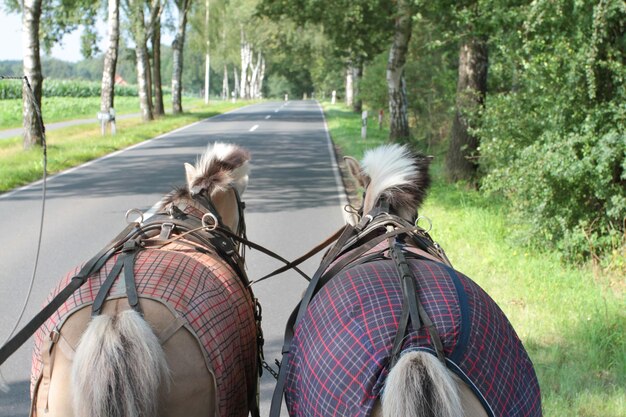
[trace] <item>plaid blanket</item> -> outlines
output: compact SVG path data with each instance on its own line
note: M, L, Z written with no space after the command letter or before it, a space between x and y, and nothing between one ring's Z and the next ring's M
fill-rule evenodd
M302 322L296 328L292 348L292 362L288 372L285 393L287 405L291 416L349 416L360 417L369 415L384 386L392 347L402 309L402 292L393 261L379 260L352 267L342 272L325 285L313 299ZM540 392L532 364L512 326L494 301L476 284L465 276L442 264L430 261L411 259L410 264L416 280L420 300L436 327L443 344L449 368L470 386L484 406L488 414L494 417L541 416ZM409 333L404 342L403 351L411 349L425 350L435 354L425 329L415 330L409 327Z
M203 254L182 245L170 244L166 250L143 250L137 255L134 270L138 294L142 297L159 300L167 305L184 319L187 328L195 333L204 348L207 365L214 373L217 384L218 415L222 417L248 415L250 401L255 401L256 391L257 359L256 330L253 302L250 292L228 265L213 255ZM117 259L117 255L112 258L78 290L68 300L35 334L35 353L33 357L31 390L42 371L40 349L45 339L49 338L52 330L59 329L72 312L93 303L99 288ZM110 298L124 297L125 292L123 279L118 278L110 293ZM81 268L77 268L64 278L50 296L48 301L63 288Z

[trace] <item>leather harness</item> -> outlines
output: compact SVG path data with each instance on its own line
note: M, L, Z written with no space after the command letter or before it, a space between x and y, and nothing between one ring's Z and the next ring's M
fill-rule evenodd
M158 212L144 223L132 222L114 239L87 262L63 289L22 329L10 340L0 348L0 364L4 363L19 347L25 343L46 320L66 302L68 298L86 282L89 276L100 270L107 261L116 254L120 253L115 263L96 296L92 308L92 316L99 315L109 292L118 276L123 270L128 304L142 315L134 277L134 265L137 254L144 249L163 246L174 241L180 244L187 245L200 252L207 253L212 250L233 269L248 290L254 303L254 314L257 328L258 366L259 378L262 372L263 347L264 341L261 326L261 308L252 292L244 266L243 256L238 251L240 244L261 248L246 239L244 215L245 203L241 201L239 194L236 189L232 188L236 196L239 218L238 230L234 233L227 227L223 227L221 217L209 198L201 194L192 195L193 201L207 211L214 218L214 223L207 225L205 220L184 212L181 208L173 204L168 210ZM258 402L250 405L252 416L256 417L260 415ZM289 263L268 250L264 251ZM170 238L174 231L178 234L175 238Z
M393 344L391 366L395 365L401 353L402 341L407 332L409 322L416 328L425 327L430 335L437 357L446 366L442 343L433 324L418 298L415 286L415 279L406 260L406 255L437 261L451 267L450 262L439 245L433 241L428 232L397 216L389 214L389 203L382 197L370 213L363 217L357 226L345 225L335 244L326 254L311 280L302 299L291 314L287 323L282 350L283 359L279 369L279 374L270 409L270 417L279 417L288 371L292 357L291 348L295 330L303 318L312 299L322 286L342 271L354 266L382 258L387 249L370 253L378 245L387 240L390 257L394 262L398 276L402 283L403 298L402 311L398 329ZM408 244L412 247L410 253L405 249Z

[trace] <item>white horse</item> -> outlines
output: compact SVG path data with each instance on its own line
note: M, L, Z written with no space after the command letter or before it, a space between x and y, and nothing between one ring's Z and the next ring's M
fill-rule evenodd
M362 219L353 236L340 245L336 258L322 261L320 284L309 301L304 297L306 309L296 320L286 368L285 398L291 417L334 415L401 417L450 417L541 416L541 404L538 384L531 362L507 319L491 298L468 278L453 269L428 235L413 225L430 183L428 171L430 158L413 154L405 146L389 145L367 151L361 164L352 158L345 158L351 173L365 192L361 213ZM393 260L399 250L406 259L406 270ZM402 289L407 276L415 281L413 289ZM409 314L409 297L414 297L418 306ZM400 324L406 315L406 322L404 329ZM409 269L410 275L398 273Z
M219 230L243 234L243 221L239 198L248 184L249 153L238 146L217 143L209 146L196 165L185 164L187 185L171 193L162 200L160 213L136 228L134 249L125 246L101 268L90 275L88 280L37 332L32 375L32 415L55 417L138 417L157 416L170 417L245 416L256 407L258 346L255 301L244 277L240 276L243 262L234 243L228 252L216 246L232 244ZM131 269L139 304L133 302L128 280L129 271L123 257L132 252ZM73 277L73 272L60 283L55 294ZM108 285L103 291L107 301L97 300L100 289ZM115 273L116 263L124 267Z

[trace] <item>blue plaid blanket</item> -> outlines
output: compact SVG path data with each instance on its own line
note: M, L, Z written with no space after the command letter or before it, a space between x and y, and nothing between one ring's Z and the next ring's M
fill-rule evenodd
M348 268L328 282L313 299L304 318L296 329L292 347L293 358L288 371L285 392L287 406L292 417L369 416L383 388L390 360L390 354L402 309L402 291L392 260L379 260ZM497 305L478 285L462 274L440 263L424 260L411 259L410 264L416 280L420 301L434 323L443 344L448 367L472 388L489 415L495 417L537 417L542 415L539 385L531 362L511 324ZM417 349L434 353L427 331L409 328L402 350Z

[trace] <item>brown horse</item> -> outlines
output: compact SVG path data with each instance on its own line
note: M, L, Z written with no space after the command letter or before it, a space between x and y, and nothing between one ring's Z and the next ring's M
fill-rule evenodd
M161 201L158 213L134 227L112 246L116 248L105 263L91 272L88 279L38 331L32 369L32 415L56 417L207 416L246 416L251 411L257 415L258 353L258 335L260 323L254 298L245 275L238 245L229 238L229 233L244 235L243 207L239 198L248 184L249 153L238 146L217 143L209 146L195 166L186 163L187 185L169 194ZM53 295L59 292L76 274L78 268L60 283Z
M355 226L347 226L333 247L328 251L288 326L281 369L287 406L291 417L319 416L452 417L541 416L540 392L533 367L520 341L507 319L492 299L470 279L452 268L443 251L417 223L417 210L425 198L430 182L428 170L431 158L411 153L405 146L391 145L367 151L362 164L348 157L347 162L351 172L365 192L360 222ZM274 395L272 417L278 414L280 395ZM279 377L277 393L284 391Z

